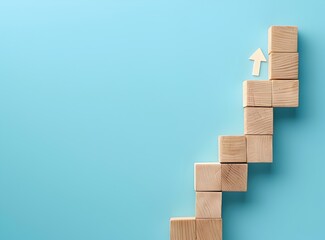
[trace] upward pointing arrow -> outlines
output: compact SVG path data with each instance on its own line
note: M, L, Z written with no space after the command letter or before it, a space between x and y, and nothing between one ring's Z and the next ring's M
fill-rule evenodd
M262 61L265 62L266 62L266 59L261 49L262 48L258 48L251 56L249 59L254 61L253 68L253 70L252 75L255 76L259 76L260 74L260 65Z

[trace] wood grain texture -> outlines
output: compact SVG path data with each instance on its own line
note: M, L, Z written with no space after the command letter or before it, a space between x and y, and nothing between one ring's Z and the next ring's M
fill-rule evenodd
M232 163L241 162L246 162L246 140L245 136L219 136L219 141L218 139L219 145L219 160L221 163L225 163L234 162Z
M247 134L273 134L273 108L251 107L247 107L245 108L244 109L244 133Z
M273 159L273 136L271 135L246 135L247 147L247 162L250 163L272 163Z
M268 52L269 54L273 52L297 52L298 40L298 28L295 26L271 26L268 31Z
M269 66L268 71L269 75L269 79L274 80L280 79L287 80L294 80L298 79L298 53L271 53L269 56Z
M196 219L196 230L197 240L222 240L222 219Z
M210 219L221 218L222 208L222 193L220 192L196 192L196 218L199 219Z
M272 85L270 81L254 80L250 80L248 81L244 81L243 84L243 105L244 107L251 106L271 107L272 103Z
M221 164L219 163L195 163L194 172L194 185L195 191L199 192L202 191L221 191Z
M272 83L272 103L273 107L298 107L299 105L299 81L297 80L273 80Z
M248 165L246 164L222 164L222 191L235 191L242 192L247 191L247 185Z
M196 222L195 218L171 218L170 221L170 240L196 240Z

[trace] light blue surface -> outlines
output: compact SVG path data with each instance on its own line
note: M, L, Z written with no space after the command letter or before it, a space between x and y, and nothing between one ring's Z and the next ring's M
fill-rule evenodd
M251 79L252 63L247 58L260 46L267 53L267 30L270 25L299 25L299 35L301 105L299 109L284 109L275 111L274 164L249 166L249 192L224 194L223 216L224 220L224 240L324 239L325 193L324 181L325 59L324 3L320 1L251 1L135 0L98 1L74 0L49 1L1 0L0 6L0 240L169 240L169 216L194 216L193 162L217 161L217 136L223 134L243 134L242 80ZM263 63L261 79L267 79L267 64Z

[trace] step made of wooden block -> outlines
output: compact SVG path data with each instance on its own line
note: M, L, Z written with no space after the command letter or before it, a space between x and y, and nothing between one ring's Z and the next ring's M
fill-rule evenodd
M170 221L170 240L196 240L196 222L195 218L171 218Z
M219 136L218 142L219 144L219 161L222 163L228 163L232 162L235 163L246 162L246 140L245 136Z
M273 136L271 135L246 135L247 149L247 162L250 163L272 163L273 159Z
M222 240L222 219L196 219L196 232L197 240Z
M298 79L298 53L271 53L269 56L269 79L274 80L280 79L287 80L294 80Z
M299 81L297 80L272 80L272 103L273 107L298 107L299 103Z
M243 84L243 107L251 106L258 107L258 106L263 107L271 107L272 105L272 92L271 94L272 89L271 82L267 80L266 81L258 80L250 80L248 81L244 81Z
M247 108L244 108L244 133L247 134L273 134L273 108L250 107L245 107Z
M196 218L199 219L210 219L221 218L222 206L222 193L220 192L196 192Z
M194 167L194 185L195 191L199 192L201 191L205 192L212 191L221 191L221 164L219 163L196 163Z
M269 54L273 52L297 52L298 40L298 28L294 26L271 26L268 31L268 52Z
M222 191L229 191L242 192L247 191L247 183L248 169L248 165L246 164L222 164L222 171L221 169L222 174L222 178L221 183L222 187Z

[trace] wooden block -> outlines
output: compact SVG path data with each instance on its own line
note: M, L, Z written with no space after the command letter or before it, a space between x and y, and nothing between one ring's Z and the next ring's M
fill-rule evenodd
M268 31L268 52L269 54L273 52L297 52L298 40L298 28L294 26L271 26Z
M273 134L273 108L251 107L247 107L245 108L244 109L244 133L247 134Z
M211 191L221 191L221 164L219 163L195 163L194 178L195 183L194 184L195 191L199 192L202 191L206 192Z
M197 240L222 240L222 219L196 219L196 234Z
M195 218L171 218L170 221L170 240L196 240L196 222Z
M234 162L246 162L246 140L245 136L219 136L219 160L221 163Z
M298 79L298 53L271 53L269 56L269 66L268 70L269 74L269 79L274 80L280 79L287 80L293 79L294 80Z
M270 81L252 80L248 81L244 81L243 84L243 107L252 106L271 107L272 105L272 85Z
M272 103L273 107L298 107L299 103L299 81L297 80L273 80L272 83Z
M273 136L271 135L246 135L247 149L247 162L250 163L272 163L273 159Z
M236 191L240 192L247 191L247 185L248 165L246 164L222 164L222 191Z
M222 206L222 193L220 192L196 192L196 218L199 219L210 219L221 218Z

